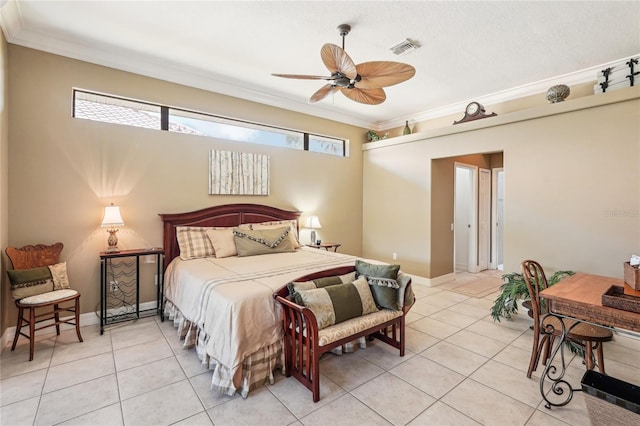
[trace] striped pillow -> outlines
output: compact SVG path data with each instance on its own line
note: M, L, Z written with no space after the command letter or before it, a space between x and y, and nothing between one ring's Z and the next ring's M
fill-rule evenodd
M351 283L332 285L320 288L308 290L302 290L297 293L304 306L310 309L316 317L319 330L344 321L378 311L366 278L362 277Z
M340 275L324 277L308 281L296 281L288 283L287 286L291 300L301 305L303 304L297 297L297 292L303 290L308 290L317 288L321 288L326 286L353 282L356 279L355 272L351 272L351 273Z
M18 300L28 297L53 291L54 289L54 282L50 270L48 266L34 268L15 270L7 270L10 281L10 288L13 299Z

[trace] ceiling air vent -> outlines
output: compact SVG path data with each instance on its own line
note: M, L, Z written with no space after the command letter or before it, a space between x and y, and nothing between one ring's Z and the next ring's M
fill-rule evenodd
M418 43L409 39L406 39L388 49L395 53L393 54L400 56L415 50L420 47Z

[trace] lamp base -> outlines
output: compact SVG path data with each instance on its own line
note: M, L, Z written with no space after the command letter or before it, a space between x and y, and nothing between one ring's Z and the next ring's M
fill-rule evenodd
M112 228L107 230L109 234L108 241L107 239L108 247L106 250L107 253L111 253L118 252L120 251L118 247L117 246L118 240L116 235L117 229Z

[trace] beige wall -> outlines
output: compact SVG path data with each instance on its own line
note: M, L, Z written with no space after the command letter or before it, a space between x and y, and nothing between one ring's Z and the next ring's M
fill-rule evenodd
M505 114L546 105L549 103L546 99L546 92L536 94L494 104L483 104L486 114L495 113L500 116ZM409 121L409 126L413 133L423 132L428 130L451 126L454 121L457 121L464 117L464 107L461 107L460 112L418 122ZM567 100L572 100L587 96L593 95L593 87L596 82L594 78L595 81L572 86L570 95ZM389 137L394 137L402 135L404 125L398 127L379 131L379 134L389 133Z
M5 272L7 268L6 258L4 252L8 242L8 160L9 143L8 122L8 73L7 44L3 33L0 31L0 301L0 325L3 325L7 322L8 314L4 301L10 299L8 285L6 284L7 276ZM2 326L0 336L4 331L6 327Z
M621 277L623 261L640 250L640 88L630 88L619 92L582 98L480 121L400 138L365 145L363 170L364 230L363 255L391 262L391 252L398 252L398 261L407 272L433 278L453 271L453 261L447 266L441 263L451 254L450 220L442 220L440 209L451 210L451 200L442 197L450 192L435 181L443 173L437 159L473 154L503 152L505 179L504 246L506 271L518 271L520 262L526 258L538 259L548 270L568 269Z
M99 301L99 252L106 248L107 232L99 227L104 206L112 202L119 205L126 225L118 234L120 248L136 248L162 245L160 213L185 212L213 205L242 202L267 204L287 209L297 209L320 217L323 228L317 232L320 239L342 243L341 252L361 255L362 187L362 143L366 129L356 127L95 65L9 44L9 80L11 123L9 134L9 244L18 246L26 244L64 242L63 260L67 260L71 282L82 294L82 313L97 310ZM346 158L294 150L94 122L71 118L72 87L82 88L144 100L350 139L351 155ZM213 148L271 155L271 194L267 196L208 196L208 151ZM13 304L3 298L3 308L10 307L11 323L15 314ZM302 233L303 243L310 236L305 229ZM2 332L8 324L3 317Z

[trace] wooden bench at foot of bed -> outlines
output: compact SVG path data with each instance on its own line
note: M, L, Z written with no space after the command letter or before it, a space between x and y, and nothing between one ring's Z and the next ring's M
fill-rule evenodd
M374 337L398 349L400 357L405 355L405 316L411 306L407 306L402 310L395 311L384 309L319 330L316 318L312 311L287 299L289 292L286 285L274 294L274 298L283 306L283 317L286 376L293 376L313 393L313 401L317 402L320 398L319 375L319 365L321 355L354 340L364 336ZM356 270L354 266L335 268L311 274L300 278L294 281L308 281L323 277L347 274ZM404 289L407 295L411 284L410 280Z

